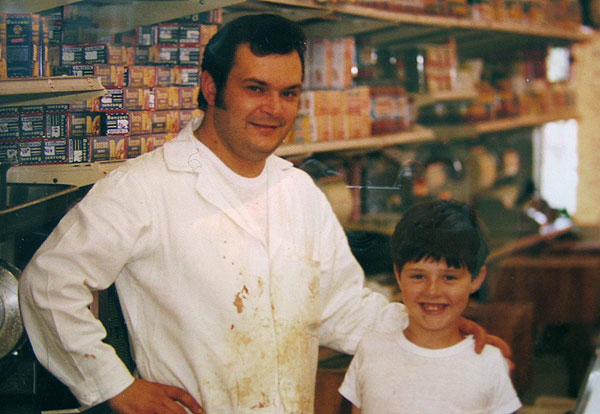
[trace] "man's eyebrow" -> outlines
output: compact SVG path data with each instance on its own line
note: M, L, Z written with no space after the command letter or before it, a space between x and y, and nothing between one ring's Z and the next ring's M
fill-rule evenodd
M247 78L242 81L245 83L254 83L262 86L266 86L269 84L268 83L262 80L255 78ZM287 87L283 88L284 90L301 89L303 84L299 83L298 84L294 84Z

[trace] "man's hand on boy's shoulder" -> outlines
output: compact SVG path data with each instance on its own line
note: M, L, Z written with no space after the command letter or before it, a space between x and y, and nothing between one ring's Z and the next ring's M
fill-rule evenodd
M459 321L459 328L462 333L473 335L475 342L475 351L480 354L486 344L492 345L500 349L502 354L508 363L511 371L514 369L514 364L511 360L512 356L512 351L508 343L498 336L488 334L486 330L482 326L467 318L461 317Z

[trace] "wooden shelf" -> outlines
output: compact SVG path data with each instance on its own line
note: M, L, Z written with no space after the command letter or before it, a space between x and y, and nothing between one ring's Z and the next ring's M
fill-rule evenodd
M73 77L65 76L63 77L33 78L15 78L0 80L0 106L15 106L45 104L70 103L80 102L87 99L103 96L106 92L99 78L95 77Z
M8 183L27 183L50 184L63 184L74 185L80 187L86 186L94 183L121 165L125 161L108 161L101 162L74 164L32 165L19 165L13 166L8 170L7 179Z
M443 140L449 140L463 138L475 138L480 135L489 133L505 131L536 126L551 122L578 118L577 111L566 111L552 114L532 115L527 115L515 117L509 117L500 119L453 125L428 125L427 128L430 128L438 139Z
M469 17L460 17L442 16L391 11L360 6L352 4L318 4L312 1L292 0L263 0L245 3L250 4L266 3L281 6L310 9L320 12L321 17L325 11L330 14L330 19L337 15L353 16L359 18L364 18L395 24L430 27L442 29L448 29L471 30L489 32L505 33L577 42L586 40L591 37L591 33L582 26L576 29L564 28L555 28L544 25L529 25L512 22L506 22L475 20Z
M420 107L432 104L439 102L458 101L465 100L474 100L477 96L477 91L473 89L464 89L466 90L447 91L443 91L431 93L415 93L411 95L414 100L416 106Z
M283 144L275 153L280 156L309 155L320 152L326 152L365 149L376 149L396 145L420 142L425 142L434 140L435 138L431 130L416 125L411 131L376 136L363 138L339 141L331 141L297 144Z

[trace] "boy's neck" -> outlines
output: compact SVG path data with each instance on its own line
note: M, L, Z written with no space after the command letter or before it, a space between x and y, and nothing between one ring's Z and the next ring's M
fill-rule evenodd
M441 331L424 331L412 328L410 324L404 331L404 334L408 341L409 341L420 347L430 349L441 349L450 347L462 341L465 338L456 326L456 329Z

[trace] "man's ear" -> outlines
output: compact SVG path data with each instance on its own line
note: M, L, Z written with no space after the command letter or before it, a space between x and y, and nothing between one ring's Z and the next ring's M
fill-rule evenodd
M200 91L203 95L208 104L215 107L215 102L217 91L216 85L213 78L211 74L206 71L203 71L200 76Z
M473 293L477 291L482 285L485 280L487 274L487 270L486 266L482 266L476 278L472 280L471 287L471 293Z

